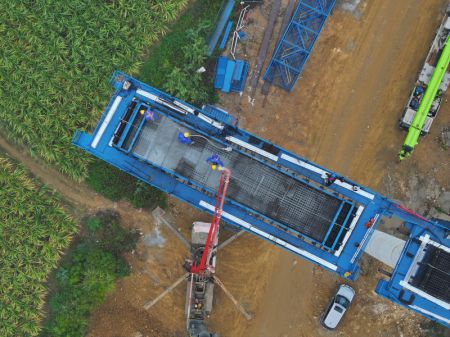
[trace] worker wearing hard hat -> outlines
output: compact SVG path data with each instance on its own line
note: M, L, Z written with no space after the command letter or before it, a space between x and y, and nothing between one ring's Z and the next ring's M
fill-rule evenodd
M179 132L178 137L178 139L180 143L189 145L193 143L191 136L189 132Z
M205 160L212 165L211 166L212 170L216 170L219 167L223 167L224 165L224 164L221 160L219 155L218 154L214 154L210 157L206 159L208 160Z
M158 118L157 113L149 109L144 108L146 107L141 107L139 111L140 114L144 116L145 121L149 122L153 122L157 120Z
M327 186L329 186L333 184L336 180L337 179L337 175L334 173L330 173L326 172L324 177L324 181Z

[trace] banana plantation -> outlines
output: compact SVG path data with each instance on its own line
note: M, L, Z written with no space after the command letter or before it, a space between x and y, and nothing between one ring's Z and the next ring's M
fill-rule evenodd
M56 197L49 194L46 188L42 187L30 178L25 170L4 157L0 157L0 238L0 267L0 336L4 337L29 336L35 336L39 333L43 312L44 298L48 290L45 283L51 270L55 268L62 253L67 247L77 227L72 219L63 210Z
M116 68L135 74L139 71L146 52L168 28L167 24L175 19L188 2L187 0L169 0L104 1L62 0L12 1L0 0L0 57L2 61L0 76L2 83L0 90L0 132L16 143L29 150L32 156L45 161L75 180L81 180L86 176L88 159L70 144L71 138L76 129L91 127L109 96L110 88L105 80ZM77 225L62 209L56 196L49 194L47 189L29 177L25 169L0 155L0 276L0 336L37 336L41 329L45 299L48 289L46 283L52 270L57 266L61 253L67 249L72 236L77 230Z
M75 129L86 129L98 117L108 98L110 90L105 80L116 68L135 75L139 71L144 54L150 47L167 29L167 24L175 19L188 1L184 0L161 0L111 1L95 2L79 0L72 1L66 0L8 1L0 0L0 57L2 61L0 76L2 83L0 90L0 130L16 142L27 147L31 154L55 166L62 172L77 180L82 180L86 175L87 158L69 144Z

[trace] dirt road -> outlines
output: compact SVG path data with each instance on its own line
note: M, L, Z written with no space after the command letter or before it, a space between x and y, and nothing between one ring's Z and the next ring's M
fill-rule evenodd
M418 0L378 1L361 1L359 19L350 13L337 9L330 18L294 91L288 94L279 89L273 89L263 107L263 98L258 96L254 107L250 106L245 98L225 98L228 102L222 105L240 105L242 126L291 150L377 190L383 192L382 179L388 167L396 166L396 153L400 148L405 134L399 131L396 124L442 16L445 1L439 0L422 1ZM259 281L269 285L260 293L254 321L237 330L222 332L223 336L286 337L326 336L330 334L319 327L319 316L340 279L288 254L264 244L270 252L273 269L257 266ZM420 334L419 318L375 296L372 292L376 283L375 277L376 263L367 263L369 276L362 276L355 285L358 295L353 311L337 334L343 336L411 336ZM252 282L256 279L250 270L248 277Z
M65 199L71 203L81 208L94 210L96 209L112 207L114 206L114 202L100 196L90 189L84 184L79 184L65 176L58 171L51 167L49 167L44 163L30 157L28 151L13 144L2 135L0 133L0 149L13 158L24 165L29 170L31 174L41 180L42 183L46 185L51 189L57 192Z

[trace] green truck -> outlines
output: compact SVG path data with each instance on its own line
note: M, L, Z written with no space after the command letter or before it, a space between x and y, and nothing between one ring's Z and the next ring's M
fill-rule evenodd
M447 72L450 61L450 6L449 6L428 54L424 65L416 82L404 111L403 115L399 122L399 126L409 131L399 154L399 159L402 160L409 157L418 143L420 136L428 133L441 105L442 98L450 83L450 74Z

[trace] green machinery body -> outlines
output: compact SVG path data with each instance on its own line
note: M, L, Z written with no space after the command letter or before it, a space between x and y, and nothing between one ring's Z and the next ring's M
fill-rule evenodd
M399 159L402 160L410 156L414 148L417 144L427 117L428 113L437 94L440 86L450 62L450 35L447 39L440 57L434 72L425 92L416 114L410 127L402 148L399 154Z

